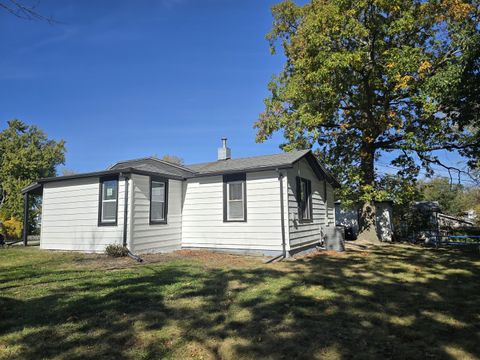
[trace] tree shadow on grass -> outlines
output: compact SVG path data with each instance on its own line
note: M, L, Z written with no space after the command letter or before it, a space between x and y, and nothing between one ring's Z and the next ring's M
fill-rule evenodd
M21 301L1 296L0 346L20 346L15 354L24 359L51 358L160 358L167 357L186 358L306 358L380 358L413 359L479 357L480 329L480 266L478 256L449 251L388 246L374 249L370 254L358 253L342 256L313 256L296 262L249 268L213 268L207 270L199 266L151 265L137 269L105 274L99 278L99 273L82 274L76 282L67 276L63 287L52 289L47 295Z

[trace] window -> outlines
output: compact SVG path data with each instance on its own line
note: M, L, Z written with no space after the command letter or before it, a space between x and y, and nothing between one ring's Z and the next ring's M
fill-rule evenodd
M160 178L151 178L150 183L150 224L167 224L167 209L168 187L168 180Z
M243 222L247 220L246 195L246 178L245 174L224 175L224 221Z
M117 225L118 203L118 177L110 177L106 178L101 178L100 181L99 211L99 226L109 225L113 226Z
M311 181L303 178L297 177L297 197L299 217L300 221L312 221L312 198Z

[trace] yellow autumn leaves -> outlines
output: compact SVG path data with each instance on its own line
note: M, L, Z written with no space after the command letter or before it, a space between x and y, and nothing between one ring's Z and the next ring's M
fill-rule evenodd
M402 90L407 90L412 82L415 80L415 76L409 74L403 75L397 73L394 77L396 84L394 88L395 91ZM423 60L418 67L417 73L415 74L418 78L423 79L427 75L429 71L432 68L432 64L427 60ZM390 62L385 66L389 69L393 69L395 67L395 63Z

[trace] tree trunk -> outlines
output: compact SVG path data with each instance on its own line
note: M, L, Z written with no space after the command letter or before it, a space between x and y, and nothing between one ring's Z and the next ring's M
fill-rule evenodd
M374 201L362 203L359 210L359 233L358 240L373 243L380 243L380 239L378 235L376 224L376 207ZM372 191L375 187L375 170L374 166L375 156L375 149L370 142L364 142L361 148L361 162L360 166L362 171L362 187L371 187L371 190L362 189L362 191Z
M377 244L381 242L377 232L376 215L376 207L374 202L369 203L364 203L359 209L359 231L358 240L364 242Z

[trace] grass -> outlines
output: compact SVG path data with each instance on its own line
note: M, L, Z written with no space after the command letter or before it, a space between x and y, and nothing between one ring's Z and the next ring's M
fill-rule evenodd
M129 259L109 259L102 256L47 252L32 248L19 248L0 249L0 359L188 359L291 359L295 358L320 359L376 358L381 359L471 359L480 358L480 256L446 249L425 249L408 246L382 246L367 252L356 251L343 254L322 253L295 261L265 265L259 259L198 252L181 252L177 254L150 256L144 264L137 264Z

